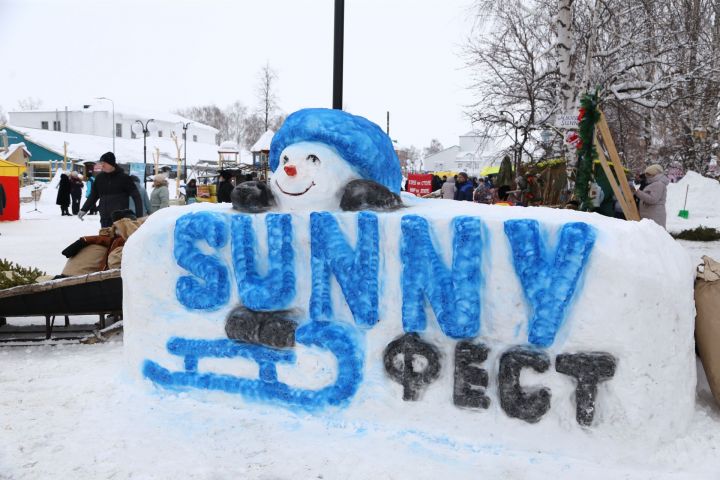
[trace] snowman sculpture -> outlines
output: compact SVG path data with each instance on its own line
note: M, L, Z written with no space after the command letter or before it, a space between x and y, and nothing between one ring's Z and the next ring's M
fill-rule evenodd
M393 210L403 207L399 195L402 176L399 163L390 138L375 124L364 118L338 110L322 109L302 109L290 115L273 138L270 150L269 161L272 174L267 185L257 181L244 182L235 188L232 195L233 208L244 212L257 213L273 209L284 211L301 211L305 210L324 211L340 209L350 211L367 210Z
M320 109L304 109L291 114L273 138L270 150L270 167L273 172L268 185L255 181L244 182L234 189L232 195L233 208L242 212L257 213L273 210L285 212L343 210L348 211L369 210L382 211L395 210L403 206L399 194L402 177L399 163L390 139L377 125L364 118L338 110ZM254 310L241 304L231 311L226 320L225 329L228 339L237 342L238 349L253 344L263 351L282 352L293 348L302 322L295 310ZM355 358L351 363L338 360L339 367L344 373L339 377L352 378L347 372L359 368L356 364L357 354L350 340L338 343L341 351L353 353L343 356L337 352L338 358ZM314 328L321 323L306 323L304 328Z

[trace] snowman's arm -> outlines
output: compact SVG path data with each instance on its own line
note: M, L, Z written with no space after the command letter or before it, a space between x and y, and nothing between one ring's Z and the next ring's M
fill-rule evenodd
M253 213L260 213L268 210L275 206L274 198L270 189L265 183L257 181L247 181L241 183L234 188L231 194L231 200L234 209L244 212Z
M385 186L370 180L359 179L349 182L344 189L340 204L340 208L345 211L375 210L378 211L389 211L396 210L403 207L401 199L398 195L392 192Z

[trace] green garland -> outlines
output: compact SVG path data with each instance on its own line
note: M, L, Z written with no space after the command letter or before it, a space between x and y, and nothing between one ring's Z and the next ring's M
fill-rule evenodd
M580 210L590 210L592 205L588 195L590 182L592 178L593 162L597 158L597 154L594 143L594 132L595 126L600 118L600 113L598 109L598 95L596 91L594 94L584 94L581 100L581 106L578 117L579 123L579 130L578 128L579 139L576 143L578 158L576 174L575 191L576 196L580 201Z

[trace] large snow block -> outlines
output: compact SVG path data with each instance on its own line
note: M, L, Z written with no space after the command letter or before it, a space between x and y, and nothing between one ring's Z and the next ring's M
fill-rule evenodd
M256 409L283 409L305 414L461 438L490 436L496 441L532 445L538 438L569 439L561 444L575 446L599 440L636 439L645 443L678 435L687 425L694 406L693 265L667 233L652 222L624 222L591 214L540 208L493 207L465 202L421 201L394 213L332 212L242 214L220 204L168 208L155 213L124 247L123 272L126 359L131 373L158 394L181 390L211 401L226 401Z

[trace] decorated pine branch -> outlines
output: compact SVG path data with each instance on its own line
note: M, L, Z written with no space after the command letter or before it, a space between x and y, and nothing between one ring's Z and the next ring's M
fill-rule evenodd
M568 139L577 147L578 158L576 176L575 191L576 195L580 202L580 210L589 210L591 205L589 198L589 187L592 177L593 163L597 156L597 152L594 143L594 133L595 127L600 118L600 112L598 106L598 94L596 93L583 95L578 117L579 122L578 137Z
M31 284L40 276L46 275L47 274L36 268L26 268L12 262L0 258L0 289L10 288L15 286Z

